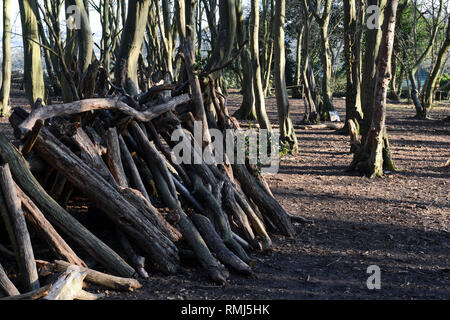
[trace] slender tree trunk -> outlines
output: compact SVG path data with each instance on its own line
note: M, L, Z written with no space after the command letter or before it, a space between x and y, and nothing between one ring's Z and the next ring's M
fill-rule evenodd
M392 162L389 151L389 144L385 125L387 92L391 76L391 62L395 33L396 13L399 0L388 0L384 12L384 16L377 68L375 88L373 95L373 109L370 129L364 145L358 153L360 160L356 165L357 169L372 177L379 177L383 175L383 169L392 166Z
M77 30L79 37L79 47L78 66L80 75L87 71L88 68L92 61L94 49L94 43L88 14L87 10L88 8L82 0L75 0L75 3L79 10L80 16L80 28L81 29Z
M103 54L102 61L108 77L110 73L111 55L111 49L110 45L111 31L109 16L110 16L110 0L103 0L103 10L102 14L103 18L102 23L102 34Z
M294 86L292 96L293 98L297 98L301 99L302 97L301 79L302 79L302 46L303 39L304 23L302 23L299 28L297 40L296 53L296 69L295 73Z
M450 47L450 16L449 18L446 31L446 37L443 44L438 53L436 61L431 72L428 77L422 98L422 104L424 109L429 108L433 105L434 97L436 89L436 83L442 67L444 63L445 57L447 52Z
M317 109L320 103L318 95L316 94L316 90L315 81L310 62L310 35L312 19L313 19L312 14L309 12L308 7L307 0L301 0L302 11L302 15L304 27L304 31L302 47L302 59L303 59L302 63L303 67L302 74L303 88L304 94L305 112L303 122L308 123L315 123L319 122L320 118L318 114Z
M361 103L361 82L360 84L361 63L360 59L361 39L362 34L358 29L358 23L356 1L354 0L344 0L344 41L345 61L347 82L346 87L346 118L345 125L342 131L347 134L348 130L348 121L351 120L355 123L357 129L362 116ZM364 11L364 8L361 9L361 15Z
M246 44L246 48L244 48L240 58L240 61L243 72L242 90L243 100L241 106L233 115L235 118L242 120L255 120L256 118L255 101L253 85L253 79L252 64L250 55L250 51ZM244 21L242 9L242 0L237 0L236 3L237 18L238 22L237 27L237 37L238 45L243 44L247 39L248 29Z
M264 96L262 85L261 72L261 68L259 60L259 0L251 0L251 35L250 42L252 62L253 74L253 85L255 96L255 104L258 121L261 129L267 129L271 133L271 126L266 112Z
M325 0L323 7L323 13L314 13L320 30L320 38L321 54L322 70L323 74L322 79L322 93L323 105L320 111L321 117L325 119L329 119L329 112L335 110L333 104L332 81L332 66L330 54L329 34L328 30L331 13L332 0Z
M276 0L275 11L275 22L274 26L275 30L275 37L274 41L275 53L275 65L274 76L275 80L278 115L280 130L280 141L281 145L288 149L289 152L294 155L298 153L298 143L297 139L290 115L290 108L286 86L285 69L286 62L285 49L285 38L284 29L286 5L286 0Z
M166 65L167 70L173 78L173 60L172 35L171 18L169 8L171 1L166 0L162 0L163 25L164 27L164 47L166 55Z
M125 89L130 93L137 93L137 88L139 88L137 74L139 54L140 54L143 42L149 11L150 0L130 0L128 3L128 8L127 17L124 29L122 33L122 38L119 53L116 59L115 70L115 80L117 84L121 85L121 80L125 80ZM126 64L126 72L125 79L121 79L122 69Z
M433 46L435 42L439 27L440 21L439 21L442 14L443 8L443 0L440 0L439 5L437 16L433 22L432 31L428 44L425 50L419 58L416 57L416 60L414 65L408 73L408 77L411 85L410 87L410 91L413 102L416 109L416 117L420 119L427 119L427 109L421 103L419 98L420 84L420 76L418 76L419 88L416 82L415 75L419 70L421 65L432 50Z
M35 1L27 0L19 0L20 12L21 17L24 51L24 73L25 91L29 101L32 106L39 97L44 101L45 90L41 57L41 49L39 43L37 12L37 6Z
M9 101L10 90L11 80L11 45L10 41L11 37L10 15L11 1L9 0L3 0L3 30L2 51L3 55L2 64L2 78L0 94L0 116L4 117L9 115L10 110Z

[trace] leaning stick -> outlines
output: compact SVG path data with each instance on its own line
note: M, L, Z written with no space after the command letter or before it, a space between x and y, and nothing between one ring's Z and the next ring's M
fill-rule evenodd
M17 192L24 208L25 217L30 224L34 226L38 233L47 243L58 258L63 259L73 264L86 267L86 265L76 254L59 234L45 217L41 211L27 195L22 191L18 185L16 185Z
M12 178L8 163L4 164L6 165L0 167L0 185L3 192L9 215L16 238L18 251L18 261L21 271L21 275L26 289L31 291L40 287L34 256L29 233L25 220L24 214L21 207L21 203L16 191L15 184Z
M20 293L8 277L1 264L0 265L0 289L1 289L9 296L19 295Z
M0 298L0 301L17 300L37 300L47 295L51 288L52 288L52 284L50 284L40 288L23 294L11 296L3 298Z

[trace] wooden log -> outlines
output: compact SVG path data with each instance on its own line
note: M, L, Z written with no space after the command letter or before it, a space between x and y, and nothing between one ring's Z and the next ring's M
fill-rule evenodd
M249 257L243 248L235 240L232 235L231 228L227 217L218 203L216 199L212 195L206 188L200 178L198 176L194 178L194 189L193 193L203 201L207 210L209 214L208 215L214 224L219 234L227 246L228 246L245 262L251 261Z
M235 193L234 193L236 201L237 201L240 207L245 213L248 219L251 224L253 229L257 236L261 239L262 245L262 249L265 251L271 250L272 246L272 242L270 237L267 232L262 220L257 214L254 209L248 202L245 195L234 186Z
M226 247L223 241L217 233L214 228L210 221L207 217L197 214L193 214L191 218L197 228L208 246L216 255L221 262L238 272L247 275L251 275L253 272L249 266L235 255L235 254Z
M10 242L12 248L14 252L10 252L9 250L3 252L10 258L12 253L12 259L15 261L19 260L18 259L18 255L19 255L15 232L9 216L7 205L3 194L0 187L0 213L2 217L4 227L6 228Z
M128 187L128 183L122 163L120 146L119 143L119 139L117 134L117 130L113 127L108 129L106 133L107 153L107 160L108 166L113 176L118 184L122 187Z
M78 127L75 133L72 137L73 140L81 150L81 159L93 169L97 171L104 179L111 183L114 183L115 179L105 164L100 154L92 141L86 133L81 127Z
M119 141L121 154L121 158L123 162L125 168L128 173L131 183L133 187L140 191L145 198L150 201L150 198L145 187L137 167L127 146L122 136L119 134Z
M19 295L20 293L15 286L10 280L7 275L1 264L0 265L0 289L1 289L9 296Z
M32 110L28 117L18 126L18 127L23 136L32 129L37 120L44 120L58 116L76 114L93 110L117 110L125 114L132 116L137 120L142 121L149 121L170 110L173 110L176 106L189 102L190 98L188 94L184 94L175 97L166 103L149 108L142 112L136 110L120 100L114 99L106 99L102 98L94 99L86 99L64 104L57 104L45 106L45 108L39 108Z
M46 300L72 300L76 299L79 300L95 300L104 295L95 295L90 293L83 290L83 281L87 274L86 270L74 265L70 265L62 275L53 283L51 288L48 293L43 299Z
M123 249L126 255L130 260L133 266L136 270L140 277L144 278L148 278L149 276L144 267L145 267L145 258L137 255L132 245L127 238L125 234L121 231L117 229L117 235Z
M194 225L182 209L176 195L173 195L169 189L168 184L160 171L154 166L152 171L156 185L161 194L164 203L168 206L172 213L178 214L178 225L184 238L193 250L197 259L202 267L207 271L209 276L214 282L225 285L228 275L224 269L211 253L204 240Z
M100 156L105 153L106 153L106 148L102 145L102 141L103 141L101 137L95 130L95 129L90 126L85 126L84 129L85 131L91 139L91 140L93 143L97 152Z
M170 191L173 196L177 195L176 194L176 189L171 177L170 173L163 158L156 149L150 142L141 129L137 123L134 120L131 124L135 137L142 151L141 155L146 162L148 167L152 170L152 166L156 166L164 177L168 185Z
M170 274L177 272L179 265L179 259L176 247L156 226L148 222L142 214L140 209L129 203L120 192L97 172L79 158L68 148L59 141L45 128L44 128L38 138L36 144L36 149L42 158L63 173L70 182L77 188L85 191L86 195L108 216L110 220L114 223L133 239L149 256L155 264L156 267L163 272Z
M51 222L71 238L78 243L93 257L106 268L115 274L128 277L134 275L134 270L116 253L82 225L48 195L26 166L26 162L14 146L10 143L8 138L2 133L0 133L0 155L3 161L8 162L17 183L23 191L27 193L36 205L47 215Z
M276 225L276 228L283 234L292 237L295 235L295 230L286 212L276 200L260 186L256 178L252 176L245 166L240 164L232 165L235 178L239 181L244 191L256 204L263 214L267 215Z
M27 219L28 223L32 225L41 237L49 246L52 251L59 259L63 259L69 262L69 263L85 267L87 265L82 261L53 227L40 210L26 194L22 191L18 185L16 185L16 190L24 208L25 218Z
M40 288L23 294L11 296L3 298L0 298L0 301L24 300L37 300L47 295L50 290L53 284L49 284L45 286Z
M21 151L22 151L22 155L25 157L30 153L38 136L40 131L44 124L44 120L38 120L33 127L31 132L28 133L25 140L24 146Z
M141 175L144 185L148 186L147 187L147 190L152 193L151 194L152 196L157 197L158 193L158 192L155 185L153 176L150 170L143 159L137 154L136 153L133 155L133 159L138 169L140 175Z
M118 192L146 218L166 236L172 241L176 242L180 239L181 235L177 230L170 225L145 197L136 190L129 188L120 186L115 179L98 153L95 152L95 148L92 142L86 134L79 128L76 135L72 136L83 151L85 163L92 168L108 181L112 188L114 188ZM98 198L93 194L87 194L95 199L93 201ZM119 174L122 180L126 178L122 176L122 174L119 169ZM103 206L98 207L103 209ZM119 161L118 159L114 161Z
M23 211L22 211L20 199L18 198L15 186L8 163L4 164L6 165L0 167L0 184L8 210L11 223L16 237L18 252L18 262L23 283L25 289L31 291L40 287L31 240L26 223Z
M248 219L245 213L237 203L231 183L227 181L224 186L223 192L224 194L224 204L222 207L226 209L231 215L234 219L238 226L240 231L243 236L251 245L256 251L262 249L261 246L256 239Z
M85 281L101 286L108 289L118 290L125 291L133 291L142 287L138 280L131 278L127 278L119 277L111 275L90 269L86 268L82 271L87 271ZM59 260L55 260L53 264L42 260L38 260L37 264L41 270L45 270L45 275L52 273L65 271L70 265L70 264L64 261Z
M192 183L189 177L181 165L177 164L173 160L175 156L168 146L163 144L154 126L151 121L150 121L145 124L150 134L153 141L158 149L165 157L174 168L178 174L181 178L184 184L188 189L192 187Z
M62 194L64 188L66 184L67 180L62 174L58 172L56 175L56 177L52 186L49 192L49 193L53 198L54 200L58 202Z

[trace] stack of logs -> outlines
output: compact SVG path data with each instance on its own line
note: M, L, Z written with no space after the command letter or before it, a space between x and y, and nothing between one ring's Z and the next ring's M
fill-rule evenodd
M111 98L88 99L65 104L44 105L38 100L29 112L22 108L16 108L9 120L20 143L13 145L4 134L0 132L0 158L3 163L0 172L0 208L3 219L0 228L8 230L9 244L1 245L0 257L16 259L25 294L21 295L0 265L0 294L3 290L10 298L93 299L99 297L82 290L83 281L114 289L135 289L141 286L135 278L148 278L147 271L158 271L168 275L180 271L180 257L192 257L204 269L211 280L219 284L226 284L230 271L249 276L253 274L249 252L271 250L272 242L269 233L274 232L288 236L294 236L293 217L285 211L275 199L263 177L250 164L178 164L172 152L175 142L171 140L172 131L179 129L182 134L182 142L190 145L194 151L206 147L198 145L193 133L193 121L198 118L195 112L195 99L175 85L166 84L153 87L147 92L133 97L125 94ZM81 197L89 204L89 214L100 210L111 223L114 242L107 243L95 235L96 227L83 224L71 214L68 205ZM34 258L28 227L44 240L55 261L51 263ZM213 125L218 129L238 128L238 123L228 115L224 99L215 98L216 116L219 121ZM40 286L41 277L58 272L65 272L52 285ZM110 274L93 271L80 257L81 253Z

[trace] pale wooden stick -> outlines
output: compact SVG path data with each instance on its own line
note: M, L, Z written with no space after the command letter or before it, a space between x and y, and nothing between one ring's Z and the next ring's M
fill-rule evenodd
M0 289L4 289L2 290L9 296L19 295L20 293L8 277L1 264L0 265Z
M15 234L17 243L19 264L21 271L21 275L26 289L30 291L37 289L40 287L36 265L30 237L21 206L21 202L17 195L15 184L12 178L8 163L0 167L0 183L8 210L11 221Z

